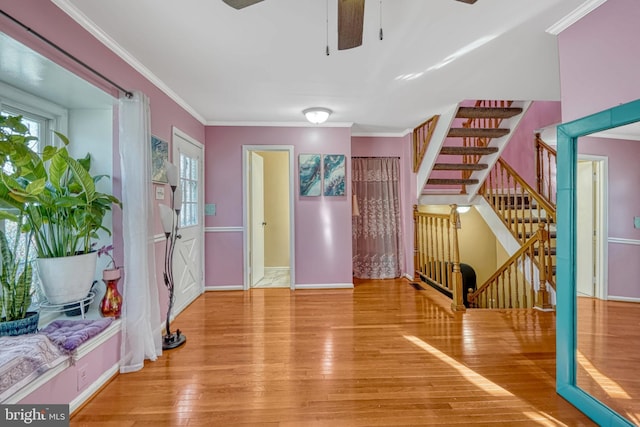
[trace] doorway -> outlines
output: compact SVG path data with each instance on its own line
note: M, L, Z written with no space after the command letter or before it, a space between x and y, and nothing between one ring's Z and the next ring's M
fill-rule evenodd
M295 290L294 234L293 195L293 166L294 162L292 146L243 146L243 189L244 259L244 289L272 287L287 287Z
M175 299L175 308L174 315L176 315L200 295L204 292L204 276L203 272L204 258L204 213L203 202L204 198L203 179L203 145L174 127L173 132L173 162L178 168L179 181L178 185L182 192L182 199L181 210L179 218L180 236L176 243L174 255Z
M607 219L607 158L602 156L578 155L576 186L577 207L576 230L577 247L576 266L576 288L578 296L591 297L602 299L607 299Z

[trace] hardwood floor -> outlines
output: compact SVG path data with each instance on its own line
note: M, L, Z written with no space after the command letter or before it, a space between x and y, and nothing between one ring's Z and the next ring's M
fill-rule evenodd
M255 289L245 292L207 292L179 315L172 327L182 329L188 337L185 346L164 353L157 362L148 362L141 372L119 375L71 418L71 426L374 426L428 425L451 426L590 426L595 424L555 393L555 314L529 310L480 310L452 314L447 299L431 289L417 290L406 280L357 281L354 290L321 290Z
M637 368L640 364L640 304L633 302L606 301L581 296L577 301L577 331L578 361L576 377L578 386L635 424L640 426L640 376L637 372Z

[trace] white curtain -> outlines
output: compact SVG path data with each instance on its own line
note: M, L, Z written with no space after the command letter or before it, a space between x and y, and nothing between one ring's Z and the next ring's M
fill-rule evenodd
M356 198L359 209L359 216L354 217L354 222L352 230L353 254L353 273L356 278L383 279L400 277L403 260L401 226L401 219L399 189L399 158L361 158L353 157L352 162L352 191Z
M145 359L156 360L162 353L161 333L159 329L161 322L155 261L155 248L153 236L154 216L152 195L150 141L151 141L149 100L147 96L141 93L135 93L131 99L121 98L119 105L119 147L121 166L123 214L124 260L125 269L123 291L121 362L120 372L125 373L142 369Z

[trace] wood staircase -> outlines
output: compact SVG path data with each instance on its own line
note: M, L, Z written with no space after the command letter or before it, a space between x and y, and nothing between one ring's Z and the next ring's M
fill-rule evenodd
M470 307L485 308L537 308L545 310L553 309L550 293L556 289L555 274L556 256L555 179L555 153L537 137L537 189L533 188L499 156L510 136L511 131L518 123L529 104L514 105L508 101L477 101L474 106L459 106L446 132L446 139L436 151L432 150L430 168L420 200L421 204L448 205L465 204L460 200L467 200L470 205L476 196L481 196L514 238L509 259L484 283L479 283L476 290L458 292L457 279L451 288L454 307L459 307L463 292ZM416 236L416 269L434 256L426 238L433 233L421 224L421 216L414 213ZM459 262L455 260L442 260L445 265L451 264L451 271L459 271ZM416 281L426 273L416 270ZM443 283L428 277L431 282ZM456 247L458 243L451 243L450 247Z
M459 106L437 153L437 157L429 172L422 192L423 196L460 194L471 196L475 194L510 137L511 128L517 124L529 103L520 103L516 105L511 101L496 101L480 100L474 102L472 106ZM460 204L465 204L469 201L461 200L448 200ZM421 204L429 204L427 200L421 200Z

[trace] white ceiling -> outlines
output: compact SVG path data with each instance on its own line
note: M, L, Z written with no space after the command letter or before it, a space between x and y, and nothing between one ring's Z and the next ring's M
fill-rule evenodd
M273 123L304 126L302 110L314 105L333 109L328 125L353 123L353 133L401 133L451 105L465 99L559 100L559 75L556 37L544 31L582 4L585 0L478 0L475 6L452 0L383 0L382 5L383 42L378 39L380 20L380 0L366 1L363 47L337 52L337 0L268 0L238 11L217 0L52 0L59 6L118 52L127 56L127 60L205 124L227 124ZM330 56L325 55L327 35L327 7Z

